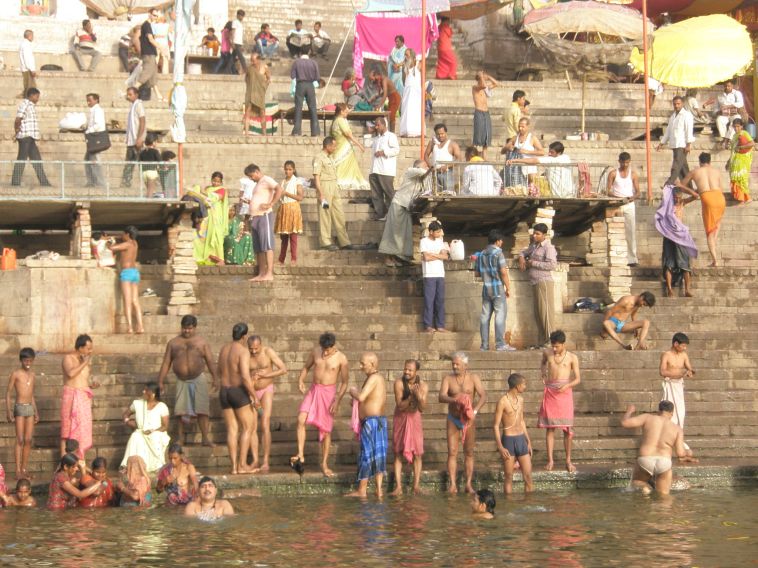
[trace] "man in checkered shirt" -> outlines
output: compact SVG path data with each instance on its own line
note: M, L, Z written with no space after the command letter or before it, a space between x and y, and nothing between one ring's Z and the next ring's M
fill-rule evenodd
M18 150L17 161L14 166L12 177L12 186L20 186L27 159L32 160L34 169L41 186L51 186L46 176L41 162L42 158L36 143L40 138L39 126L36 114L36 105L40 97L40 90L30 86L25 93L25 98L19 105L14 123L15 137L18 144Z

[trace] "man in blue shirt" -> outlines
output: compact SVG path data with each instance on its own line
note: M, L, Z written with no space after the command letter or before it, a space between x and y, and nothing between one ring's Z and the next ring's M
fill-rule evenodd
M495 318L496 351L512 351L516 350L505 343L505 328L507 313L507 305L506 300L510 294L510 283L507 265L502 250L504 236L501 231L495 229L489 232L488 245L479 255L476 265L476 275L483 279L482 302L482 309L480 320L481 351L489 351L489 333L490 323L493 313Z

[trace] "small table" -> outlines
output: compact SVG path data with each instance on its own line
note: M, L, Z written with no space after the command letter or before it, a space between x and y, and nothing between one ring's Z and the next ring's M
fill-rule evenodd
M185 66L185 72L188 73L189 63L196 63L201 65L201 70L204 70L205 66L209 66L212 71L216 64L219 60L219 56L196 54L190 54L188 53L186 57Z
M380 117L388 117L388 112L383 110L367 111L360 111L350 110L346 118L349 120L359 121L374 120ZM294 119L295 111L295 106L288 109L281 109L272 115L273 120L280 119L280 129L282 137L284 134L284 120L290 120ZM323 131L326 132L327 119L334 119L336 112L335 110L318 109L317 114L318 118L323 120ZM304 116L307 111L303 110Z

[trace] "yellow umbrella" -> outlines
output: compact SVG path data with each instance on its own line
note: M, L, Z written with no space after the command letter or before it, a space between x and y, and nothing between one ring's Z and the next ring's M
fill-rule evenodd
M678 23L659 28L654 33L653 42L648 54L649 76L665 84L686 88L707 87L744 73L753 61L753 49L749 33L744 25L725 15L711 15L687 19ZM636 47L631 54L630 62L638 72L643 72L643 56Z

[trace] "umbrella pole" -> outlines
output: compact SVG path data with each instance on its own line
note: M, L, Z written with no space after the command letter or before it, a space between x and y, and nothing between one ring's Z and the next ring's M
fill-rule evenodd
M586 105L586 71L582 77L582 81L581 112L581 127L580 132L584 133L586 124L585 123L586 113L585 109Z
M648 204L652 203L653 196L652 193L652 169L651 146L650 121L650 113L649 84L648 51L647 0L642 0L643 34L643 54L644 76L644 93L645 115L645 141L647 184L647 198Z
M184 170L183 147L183 143L178 143L178 182L179 186L177 189L177 197L180 198L183 196L184 180Z
M425 127L426 129L425 116L426 88L426 53L427 49L426 42L427 30L426 7L426 0L422 0L421 5L421 15L422 25L421 30L422 34L421 43L421 85L422 89L421 108L421 126L420 149L420 159L424 160L425 138Z

